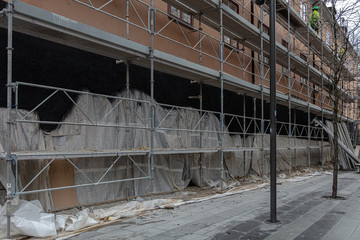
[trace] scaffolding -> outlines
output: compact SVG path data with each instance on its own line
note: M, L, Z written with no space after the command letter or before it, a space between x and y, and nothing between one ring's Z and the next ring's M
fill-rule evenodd
M154 156L195 153L200 154L200 175L202 175L202 154L207 153L220 153L221 180L225 180L224 154L228 152L260 152L262 164L262 175L264 175L265 153L269 148L265 147L265 136L269 131L270 122L265 117L265 101L269 101L269 71L267 67L270 39L265 27L268 20L268 6L259 7L249 0L234 1L238 7L236 12L220 0L164 0L164 2L186 13L198 22L197 26L185 22L164 10L157 1L129 0L118 1L112 0L105 1L75 0L70 1L74 6L105 16L118 22L124 30L122 33L111 33L34 6L15 0L10 0L6 12L7 18L1 18L0 25L8 29L7 109L8 113L6 157L8 175L7 194L7 203L8 233L10 233L10 200L17 196L42 192L120 182L128 182L136 180L146 180L149 185L149 193L153 193L154 183ZM310 28L308 18L312 1L293 1L277 0L277 22L280 26L276 35L277 75L277 104L288 107L288 122L277 122L278 134L286 135L294 143L279 149L287 150L290 157L290 172L296 164L297 149L307 149L309 167L312 149L319 149L321 157L325 147L330 147L324 144L325 135L322 128L311 125L311 114L320 116L321 122L331 117L331 102L326 93L326 87L332 82L324 70L324 66L329 63L327 56L332 54L330 47L323 40L323 26L318 34ZM44 85L12 81L12 31L19 31L37 37L61 43L116 59L126 64L126 97L111 96ZM117 149L90 151L13 152L10 145L12 126L27 123L83 126L147 131L150 145L135 150L129 140L124 149ZM196 81L199 85L199 96L188 96L199 99L200 109L157 103L154 98L155 69ZM84 184L59 187L49 187L32 190L27 189L53 162L60 159L64 159L82 174L88 181ZM65 94L78 110L83 113L86 121L76 122L34 120L29 116L58 93ZM155 147L155 134L162 131L189 132L197 135L201 139L204 133L211 133L220 135L220 144L216 146L204 147L201 140L198 146L185 146L180 149ZM70 93L103 97L112 99L115 104L99 121L91 119L71 97ZM132 99L129 94L131 83L129 72L130 63L150 68L150 100ZM100 157L106 156L114 159L112 163L97 181L92 180L71 160L75 158ZM25 115L18 114L19 91L22 87L47 89L51 94ZM23 161L38 161L47 159L47 164L21 189L18 185L18 166ZM124 160L140 170L142 176L106 181L105 176L117 162ZM228 90L244 96L243 116L224 112L224 90ZM261 134L261 146L251 148L243 146L228 146L224 140L224 133L245 136ZM203 110L203 83L217 87L220 92L220 109L216 111ZM119 105L125 106L126 112L136 116L137 124L128 121L118 124L107 124L106 117ZM196 112L199 117L195 123L182 128L166 125L167 121L175 116L186 120L185 111ZM155 43L161 38L181 49L186 49L193 52L191 58L166 51ZM209 116L215 116L220 120L217 130L203 129ZM296 110L307 112L307 125L302 125L296 123ZM150 109L147 116L136 115L135 104L144 104ZM254 116L246 116L246 96L253 98ZM147 171L142 170L133 156L144 156L147 160ZM343 102L351 102L355 97L340 86ZM297 138L307 136L308 146L296 146ZM168 29L179 31L183 39L174 39ZM112 10L120 4L125 4L125 10L118 14ZM137 42L134 32L148 36L141 42ZM15 186L11 186L12 165L15 170ZM257 100L261 102L260 119L256 113ZM240 132L232 132L228 129L231 124L236 125ZM321 146L311 146L311 139L321 141ZM317 62L310 63L311 54L318 56ZM341 115L344 121L351 123L354 119ZM345 77L348 81L354 77L349 70ZM326 15L328 10L321 5L321 15ZM167 109L167 113L161 116L158 109ZM224 119L228 119L227 127Z

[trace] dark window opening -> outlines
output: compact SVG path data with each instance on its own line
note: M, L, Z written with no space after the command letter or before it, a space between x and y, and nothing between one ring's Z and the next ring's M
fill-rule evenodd
M287 41L284 39L282 39L282 45L287 48L288 48L288 41Z
M307 57L304 53L300 52L300 58L307 62Z
M223 0L223 2L222 0L223 4L227 6L231 9L237 13L239 12L239 8L238 4L231 0Z

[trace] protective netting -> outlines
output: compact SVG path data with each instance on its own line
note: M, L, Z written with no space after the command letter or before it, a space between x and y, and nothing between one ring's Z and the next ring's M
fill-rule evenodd
M65 160L74 165L66 171L73 171L74 178L72 185L87 184L91 182L101 182L132 178L146 177L149 173L153 173L153 181L146 179L127 181L76 188L77 204L88 204L153 193L166 192L184 188L190 184L216 187L222 184L226 187L234 178L243 176L250 173L255 173L259 175L269 173L269 150L260 151L261 147L267 148L269 144L269 135L264 135L264 146L262 146L262 136L258 134L250 136L230 135L227 131L224 135L224 145L228 147L257 148L259 150L230 152L224 152L224 173L222 178L221 154L217 150L221 144L220 125L218 117L214 114L208 113L204 115L195 109L173 108L156 104L156 128L153 138L153 149L158 150L191 149L201 148L214 149L211 153L185 153L154 155L153 159L154 167L153 172L148 169L148 155L138 155L102 157L81 157ZM92 151L149 150L151 146L150 115L150 97L142 92L134 90L129 95L125 91L117 96L142 101L114 100L99 96L81 95L78 99L77 104L63 122L80 124L63 124L50 133L42 132L37 123L18 123L12 126L11 151L43 151L52 152ZM282 148L277 151L278 170L284 170L298 166L308 166L308 151L309 141L305 139L290 138L286 136L277 136L277 147ZM53 187L55 181L58 187L64 182L70 182L65 176L69 172L57 172L57 165L51 164L28 189L32 190ZM23 186L51 160L33 160L31 161L19 161L19 186ZM56 208L53 203L51 194L47 193L27 195L27 199L39 199L46 210ZM4 146L7 140L4 133L7 127L5 122L7 110L1 108L0 144ZM321 161L319 148L311 148L310 156L311 164L317 164ZM6 186L5 161L1 161L0 181ZM310 146L320 146L321 141L311 141ZM35 114L30 114L26 119L39 120ZM324 148L325 160L329 157L329 148ZM303 146L303 149L286 149L286 147ZM19 111L19 116L24 116L27 111ZM56 180L51 173L56 173Z

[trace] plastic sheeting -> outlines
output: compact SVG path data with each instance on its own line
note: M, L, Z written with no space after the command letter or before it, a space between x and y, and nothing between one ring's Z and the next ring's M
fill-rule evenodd
M57 235L57 230L60 231L71 232L86 228L100 223L103 221L113 221L124 218L135 216L146 211L161 208L173 207L184 202L182 200L174 199L153 199L155 200L141 201L131 201L127 203L117 205L110 208L96 209L92 212L87 208L78 212L74 215L55 215L51 213L45 213L39 201L37 200L29 202L29 201L20 200L18 205L13 206L14 213L11 219L11 236L19 236L23 235L37 237L52 237ZM7 233L6 230L6 216L5 218L6 206L0 208L0 238L5 238Z
M20 200L19 204L13 207L14 212L11 218L11 235L24 235L36 237L46 237L55 236L56 234L55 219L54 214L44 213L41 203L37 200L31 201L31 202ZM6 205L0 209L0 238L5 238L7 233L6 230L7 223L5 214L6 212Z
M152 210L160 208L165 208L170 206L173 208L175 204L179 204L183 200L173 199L153 199L155 200L141 201L131 201L127 203L118 205L107 209L95 209L92 215L95 219L104 220L110 219L112 221L123 218L131 217L148 210Z
M225 179L221 179L220 153L205 153L154 155L154 181L152 186L149 180L139 180L76 188L78 204L88 204L147 194L172 191L176 188L182 189L190 184L215 187L220 186L221 182L226 186L231 177L240 177L252 172L259 174L269 172L269 151L264 151L265 162L262 162L261 151L232 152L225 153ZM145 129L128 129L116 127L101 127L81 125L62 125L50 133L41 132L37 124L16 124L13 129L13 150L20 151L33 151L37 150L58 151L80 151L85 150L96 151L130 149L150 149L150 131ZM157 105L156 112L156 123L157 129L154 134L154 149L210 148L218 148L220 144L220 134L216 133L219 129L219 119L214 114L206 114L203 118L200 129L212 131L200 133L195 131L182 131L169 129L199 129L198 121L202 117L196 109L176 109L170 112L168 107L164 108ZM104 97L88 95L81 95L78 99L77 104L63 121L67 122L88 123L95 123L102 120L101 124L137 126L142 127L150 123L149 114L150 108L148 103L144 102L111 101ZM70 159L81 171L74 169L75 180L74 184L89 183L89 179L94 182L98 181L117 157L86 158ZM109 181L144 176L134 163L144 172L148 173L148 160L146 156L122 156L101 181ZM291 161L291 167L308 165L308 158L307 149L292 150L292 158L289 160L289 150L278 150L278 170L289 169ZM231 135L224 133L225 147L261 147L261 135L248 136L244 139L238 135ZM296 146L308 146L308 139L298 139L279 136L277 146L281 147ZM150 102L150 97L143 93L135 90L130 92L130 98ZM37 170L48 161L25 161L25 168ZM37 195L46 209L53 209L50 194L43 194L41 198ZM33 184L43 188L50 186L46 171L39 180ZM312 165L319 163L319 150L314 148L311 152ZM21 172L21 183L34 175L33 171ZM264 147L269 146L269 136L264 136ZM0 128L3 132L6 126L4 119ZM30 114L29 119L37 119L36 115ZM117 96L127 97L126 91ZM311 140L312 146L321 144ZM29 167L27 162L39 164ZM1 114L5 116L6 109L2 109ZM1 145L6 140L2 136ZM19 113L26 114L26 110ZM85 178L82 173L86 174Z
M11 132L11 141L6 137L8 113L6 109L0 109L0 151L2 148L4 152L0 152L0 155L6 156L5 153L6 149L3 149L10 143L11 152L28 151L41 151L46 149L44 138L44 134L37 123L19 123L12 125ZM47 161L41 160L32 160L30 161L25 161L18 165L19 176L18 183L18 187L22 188L22 182L24 185L27 183L46 165ZM38 193L24 196L25 199L30 200L40 200L45 209L52 209L52 202L50 193L43 192L45 193ZM47 174L47 169L45 172L31 184L27 190L30 190L48 187L50 186ZM5 188L7 183L6 162L4 158L0 158L0 180ZM39 120L37 115L24 110L17 110L17 117L22 118L28 115L24 120L33 120L37 121ZM10 180L11 182L11 192L14 193L15 189L15 175L11 172ZM15 110L10 113L15 117Z

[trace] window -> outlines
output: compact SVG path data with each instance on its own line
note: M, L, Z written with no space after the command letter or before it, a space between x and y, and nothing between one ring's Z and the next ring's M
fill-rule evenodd
M224 40L225 46L231 46L238 49L239 47L238 42L237 40L225 35L224 36Z
M180 19L181 15L181 14L180 10L172 6L170 6L170 13L171 15Z
M264 57L264 62L263 60L264 65L269 65L269 58L265 56ZM261 54L258 54L259 61L261 64L262 61Z
M237 13L238 13L239 6L238 5L238 4L231 0L223 0L223 2L222 0L223 4L227 6L231 9Z
M287 48L288 48L288 41L287 41L284 39L282 39L282 45Z
M268 26L263 23L263 32L269 35L270 30ZM259 20L258 25L259 30L261 27L261 23Z
M189 14L182 12L182 16L181 20L191 25L192 25L192 18Z
M193 24L193 17L189 14L188 14L173 6L169 5L168 6L168 11L169 15L173 16L174 17L182 22L192 26Z
M306 85L307 83L307 79L303 77L300 77L300 83Z
M319 92L319 86L315 84L314 85L314 91Z
M301 2L300 9L300 14L302 18L306 21L307 19L307 3L305 2Z
M304 53L300 52L300 58L307 62L307 57Z
M282 67L282 73L287 75L288 73L288 68L284 67Z
M326 31L326 44L329 46L331 46L331 36L330 31Z

